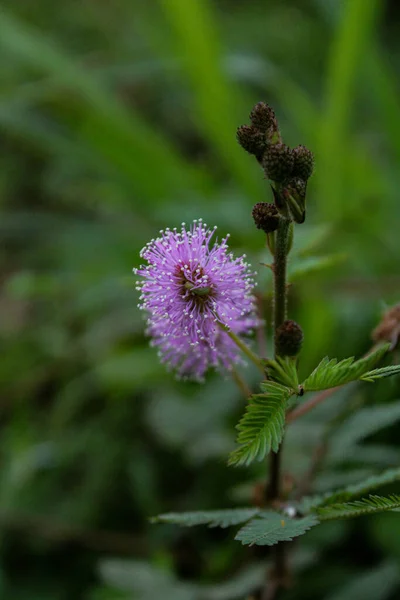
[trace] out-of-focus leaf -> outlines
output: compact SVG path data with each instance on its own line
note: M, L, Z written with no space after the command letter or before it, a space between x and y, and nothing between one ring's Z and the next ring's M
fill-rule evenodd
M290 541L294 538L304 534L307 531L318 524L318 519L312 515L299 519L291 519L286 517L279 513L271 511L265 511L252 520L239 531L235 538L243 543L243 545L273 545L285 541Z
M373 406L359 410L346 421L337 431L332 441L332 447L331 452L333 456L343 456L348 454L350 448L361 440L379 431L384 428L394 424L400 419L400 401L396 401L386 405Z
M400 581L400 573L398 565L387 562L373 569L368 569L368 572L354 577L350 582L343 586L338 590L327 596L326 600L354 600L358 598L365 600L384 600L392 595L394 590L398 588Z
M396 469L389 469L380 474L369 477L365 480L355 484L351 484L345 488L323 494L318 496L305 498L299 503L300 510L308 511L312 508L328 505L340 502L345 502L353 498L364 494L372 490L397 481L400 480L400 468Z
M347 255L343 254L332 254L334 255L324 256L308 257L300 260L296 258L293 262L289 263L288 275L290 280L294 280L328 269L338 266L347 260Z
M183 513L169 513L156 516L152 520L153 523L170 523L186 527L191 527L197 525L207 525L211 528L216 527L226 528L247 521L259 513L259 509L255 508L240 508L238 509L228 509L213 511L202 511Z
M153 600L160 597L166 600L195 600L196 596L195 591L190 584L181 583L171 574L156 568L150 564L143 561L133 561L125 560L112 559L101 562L100 566L100 574L107 584L113 587L117 590L133 593L135 598L138 594L141 600Z
M371 495L367 498L350 502L334 504L317 508L316 513L321 521L326 520L334 519L349 518L400 509L400 496L394 495L386 497Z

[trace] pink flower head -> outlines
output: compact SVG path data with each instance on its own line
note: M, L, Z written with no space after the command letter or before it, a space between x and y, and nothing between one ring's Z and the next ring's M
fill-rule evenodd
M255 313L255 300L252 291L255 284L248 265L244 260L245 256L237 258L228 252L227 237L220 242L211 243L216 227L210 231L201 219L194 221L189 230L182 224L181 231L167 229L160 232L160 237L151 240L139 254L149 263L133 271L144 279L137 284L141 292L139 308L147 313L147 333L152 339L152 345L158 348L160 359L182 377L202 380L208 367L230 370L233 364L241 361L238 348L220 325L226 325L238 336L249 334L259 323Z

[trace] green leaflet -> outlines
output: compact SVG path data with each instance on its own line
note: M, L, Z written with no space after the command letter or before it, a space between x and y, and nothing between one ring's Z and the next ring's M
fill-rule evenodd
M283 435L285 420L285 413L288 399L293 393L291 389L274 382L263 382L264 393L250 396L245 413L237 426L239 432L237 441L240 446L231 454L228 464L237 466L248 465L255 460L261 460L272 450L277 453Z
M228 509L212 511L201 511L181 513L169 513L158 515L150 520L154 523L167 523L190 527L198 525L208 525L210 528L217 527L225 528L231 526L247 521L259 513L261 509L255 508L240 508L238 509Z
M317 508L316 512L321 521L326 520L342 518L347 518L377 513L379 512L388 511L400 508L400 495L392 495L388 497L383 497L374 495L370 495L367 499L363 499L345 503L335 504L329 506Z
M400 374L400 365L393 365L385 367L376 369L367 372L360 378L364 381L370 382L374 382L379 379L395 375Z
M300 519L289 518L281 514L274 511L264 511L237 532L235 539L241 541L243 545L267 545L271 546L279 542L286 541L291 541L292 539L301 535L314 526L318 524L318 518L314 515L309 515Z
M263 361L266 367L268 376L271 380L293 389L293 393L296 393L299 384L298 379L296 359L288 357L278 357L274 360L271 359ZM263 382L260 387L265 392L265 383Z
M358 483L350 485L336 491L314 496L303 498L297 506L301 512L306 512L314 508L325 506L340 502L346 502L352 498L366 493L374 489L400 480L400 468L389 469L380 474L372 476Z
M390 344L383 344L372 353L366 357L355 361L354 357L347 358L339 362L335 359L330 359L325 357L311 374L302 384L305 392L310 391L317 391L331 388L342 385L361 378L365 374L383 357L390 348Z

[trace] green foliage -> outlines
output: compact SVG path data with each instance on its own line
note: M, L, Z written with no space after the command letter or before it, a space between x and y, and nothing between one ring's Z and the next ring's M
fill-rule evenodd
M250 216L252 202L270 199L257 165L237 147L233 130L247 118L250 105L260 99L272 102L291 146L303 142L316 151L317 169L308 186L307 223L297 228L288 266L291 279L290 315L303 325L306 337L299 365L307 375L328 347L332 357L364 352L382 304L398 301L400 120L398 96L399 43L389 18L373 24L370 11L376 3L306 0L296 20L288 3L270 0L267 11L261 2L76 2L24 1L4 4L0 27L1 125L0 172L1 363L0 512L3 543L0 552L0 597L22 600L132 600L240 600L252 596L265 575L265 561L261 565L227 533L151 526L147 516L165 511L165 507L230 506L234 488L247 485L246 506L257 479L265 481L266 464L252 465L250 472L226 469L225 459L233 444L232 424L244 401L234 385L211 374L204 387L176 381L158 362L144 335L131 273L141 247L162 228L200 217L218 226L219 237L230 231L232 248L247 253L254 268L267 259L262 235L255 231ZM400 552L397 513L385 514L383 523L330 522L294 546L293 564L300 551L312 557L312 574L296 577L295 599L323 598L327 591L358 575L353 558L357 552L353 527L362 528L366 564ZM379 433L379 446L363 448L343 425L316 482L354 477L350 461L360 467L398 465L396 415L393 408L393 427ZM301 481L328 412L314 411L310 433L291 425L285 450L285 468ZM397 394L398 378L391 385L361 386L345 399L349 413L356 406L386 405ZM262 268L258 278L265 319L269 325L270 272ZM260 380L252 366L241 373L253 391ZM336 395L326 405L335 418L344 404ZM324 529L340 525L341 538L334 537ZM347 261L328 269L339 252ZM358 436L372 430L357 422ZM102 558L129 554L129 560ZM14 566L26 564L22 578ZM336 456L335 471L329 461Z
M311 256L300 259L296 259L290 264L288 272L289 280L293 281L309 275L318 273L321 271L335 267L342 264L348 257L343 254L333 254L328 256Z
M364 494L379 487L393 483L400 480L400 468L389 469L379 474L371 476L364 480L358 483L349 485L341 489L323 494L305 498L297 505L301 511L307 512L313 508L324 506L340 502L345 502L353 498Z
M360 379L364 381L374 382L380 379L395 375L400 374L400 365L392 365L385 367L376 369L367 372L362 375Z
M152 600L157 597L169 600L240 600L261 583L265 572L265 565L255 563L244 568L225 582L214 585L180 581L166 570L144 561L116 559L110 559L100 562L100 572L103 579L109 586L106 591L98 592L92 600L116 600L120 598L131 600L133 594L141 600Z
M103 561L100 565L100 572L102 577L106 583L118 592L127 594L126 598L131 598L133 593L135 598L138 596L141 600L151 600L155 598L161 597L167 600L196 600L195 589L190 585L176 579L173 574L166 569L157 568L150 564L144 561L140 561L117 559Z
M199 525L207 525L211 528L216 527L226 528L247 521L259 513L259 509L255 508L242 508L238 509L227 509L215 511L200 511L184 513L170 513L159 515L151 519L153 523L168 523L188 527Z
M354 600L358 599L367 600L384 600L392 596L393 593L400 583L400 572L397 564L390 562L385 563L373 569L359 575L355 575L350 582L346 584L327 596L326 600Z
M331 446L331 454L333 457L344 456L348 453L350 448L360 441L369 436L378 432L384 428L395 424L400 418L400 401L398 400L389 404L364 408L360 409L348 418L336 431Z
M278 357L273 360L271 359L264 361L269 379L292 389L294 394L298 387L297 361L295 359L288 357ZM265 388L265 383L261 383L261 387L262 391L267 391Z
M229 464L237 466L248 465L255 460L262 460L271 450L277 453L283 435L287 402L292 392L289 388L277 383L264 382L263 387L264 393L251 396L248 401L245 413L237 426L239 433L237 441L240 446L230 455Z
M317 391L336 387L356 380L362 377L375 364L383 357L390 348L390 344L383 344L366 357L355 361L354 357L347 358L339 362L335 359L330 359L325 357L307 379L302 384L304 391Z
M371 495L366 499L356 500L351 502L334 504L315 509L320 521L341 518L348 518L394 510L400 508L400 496L396 495L385 497Z
M288 518L279 513L272 511L264 511L259 515L253 519L238 532L235 539L241 541L243 545L266 545L271 546L279 542L290 541L294 538L304 534L307 531L318 524L318 519L313 515L309 515L303 518L297 519Z

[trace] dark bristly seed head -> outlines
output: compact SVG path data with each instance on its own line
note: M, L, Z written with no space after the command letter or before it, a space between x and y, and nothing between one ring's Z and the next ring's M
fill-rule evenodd
M271 233L275 231L278 227L280 218L279 213L275 205L271 203L261 202L255 204L252 210L252 214L255 224L257 228L262 230L266 233Z
M251 154L255 155L259 160L261 157L266 147L267 142L266 141L265 134L253 126L245 125L241 125L237 130L237 139L242 148Z
M294 163L294 158L291 149L286 145L282 143L268 145L264 153L262 164L267 177L271 180L280 183L282 183L291 177Z
M314 155L305 145L300 145L294 148L293 148L292 152L294 159L293 176L299 177L305 181L307 181L313 172L314 166Z
M276 351L278 355L294 357L300 352L303 341L303 332L299 324L292 320L286 320L278 327L275 336Z
M258 102L253 108L251 112L249 117L252 125L261 131L266 132L271 126L277 129L278 127L276 117L274 112L272 108L267 104L263 102Z

